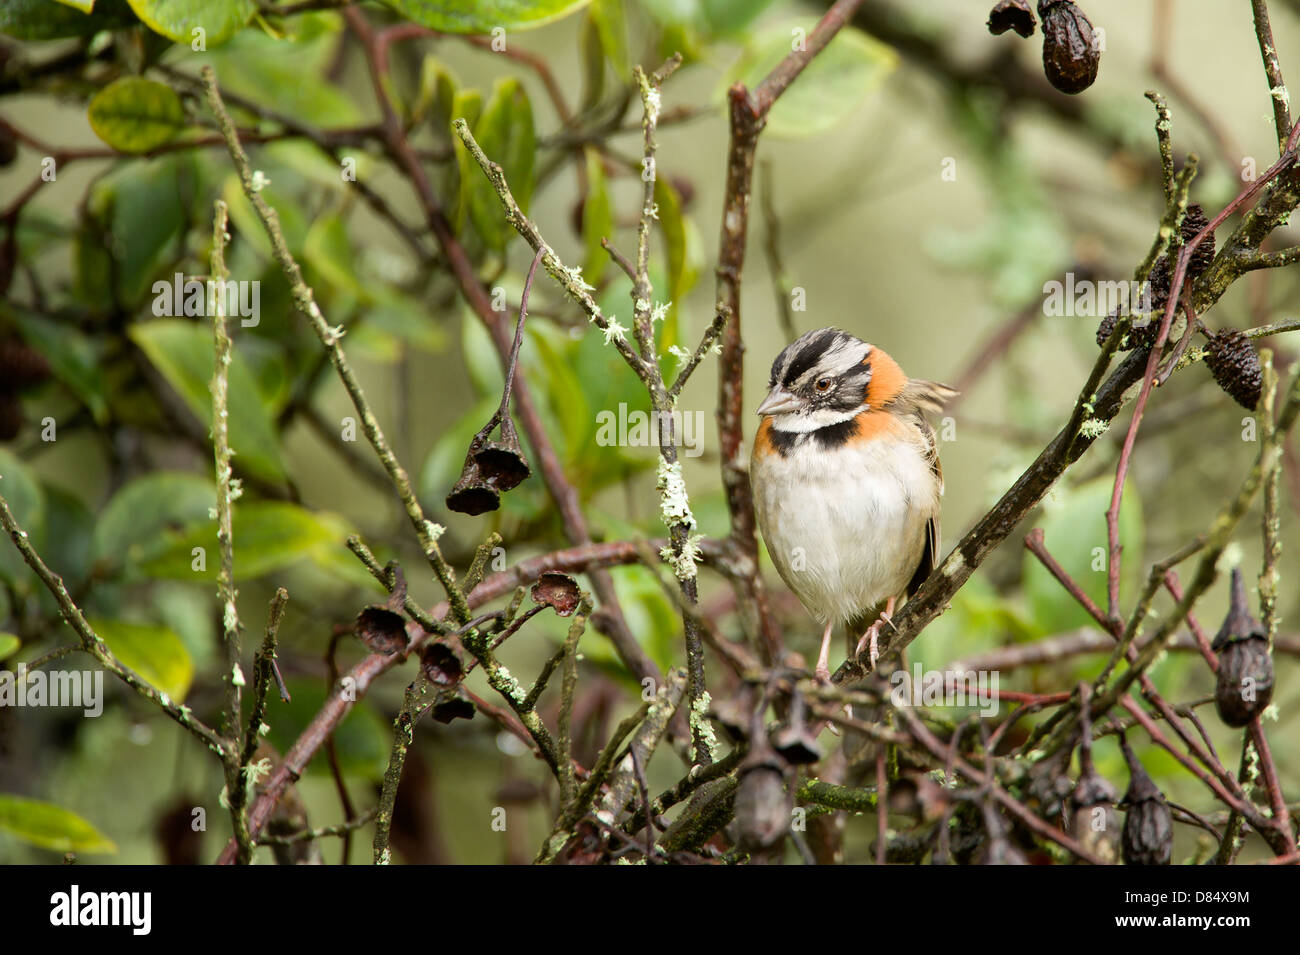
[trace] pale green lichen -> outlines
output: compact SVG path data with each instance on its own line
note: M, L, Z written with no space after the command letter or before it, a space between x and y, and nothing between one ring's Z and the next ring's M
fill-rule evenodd
M236 687L242 687L246 685L245 678L238 663L236 663L233 668L231 678L232 685Z
M666 527L685 526L692 531L697 525L690 507L680 461L670 463L661 457L658 464L657 487L661 496L661 517Z
M614 340L621 342L625 341L626 337L627 328L620 323L615 316L610 316L603 331L605 343L609 344Z
M711 703L710 693L706 690L692 701L689 723L693 738L702 742L710 754L711 759L716 760L718 756L719 746L715 731L707 717L707 713Z
M254 785L261 779L269 775L273 767L270 758L264 758L258 761L250 763L243 768L246 784L250 785Z
M1086 438L1093 439L1099 437L1107 431L1109 427L1109 422L1099 418L1089 418L1080 426L1080 434Z

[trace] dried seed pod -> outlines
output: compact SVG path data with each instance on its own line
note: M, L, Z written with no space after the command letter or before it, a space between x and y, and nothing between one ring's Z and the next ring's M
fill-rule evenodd
M500 496L497 490L485 480L471 450L467 457L460 477L444 501L450 510L474 516L498 509L500 505Z
M470 447L483 479L487 484L501 492L511 490L530 476L531 471L519 441L517 433L509 417L502 420L500 441L484 441Z
M1126 813L1121 842L1123 861L1129 865L1169 865L1172 857L1173 831L1172 816L1166 799L1121 737L1121 745L1130 768L1130 785L1123 802Z
M777 729L772 738L772 744L778 754L790 765L804 765L817 762L821 757L821 752L816 740L807 727L805 716L805 702L800 694L794 693L792 699L789 714L785 725Z
M1076 840L1094 855L1107 862L1114 862L1118 856L1120 830L1115 805L1118 800L1118 793L1114 786L1089 765L1081 775L1070 797L1070 805L1072 812L1073 834Z
M1193 252L1188 264L1187 278L1196 278L1208 268L1215 256L1215 234L1210 231ZM1200 203L1191 203L1186 208L1180 231L1184 246L1188 244L1204 229L1209 225L1209 220Z
M438 685L451 686L461 681L464 676L464 669L460 659L452 648L438 640L427 644L420 653L420 663L423 673L430 682Z
M1038 7L1044 37L1043 58L1044 70L1048 80L1056 89L1068 94L1076 94L1088 88L1095 81L1099 68L1100 54L1091 22L1079 7L1071 0L1039 0Z
M987 25L991 34L1000 35L1012 29L1022 37L1027 38L1033 34L1036 26L1036 19L1029 5L1029 0L1001 0L990 12Z
M457 696L432 706L431 715L434 720L447 725L457 719L472 719L476 711L473 703L463 697Z
M1211 337L1206 349L1205 360L1217 384L1247 410L1254 410L1257 406L1262 392L1262 371L1258 356L1250 339L1238 329L1229 328L1221 330Z
M50 374L50 368L48 362L43 355L19 339L0 340L0 384L7 390L18 391L46 380Z
M12 441L20 433L23 423L23 413L21 403L17 395L9 392L0 392L0 442Z
M368 606L359 613L354 624L354 631L363 644L372 651L390 656L404 650L408 644L404 618L385 607L379 606Z
M541 574L531 591L533 602L551 607L558 616L565 617L571 615L577 608L581 600L581 592L577 582L572 576L558 571L548 571Z
M1129 308L1132 319L1129 330L1118 348L1125 351L1137 348L1150 349L1154 344L1170 291L1170 276L1167 257L1161 256L1154 263L1144 287L1141 299L1137 306ZM1096 334L1097 347L1103 346L1118 321L1118 309L1107 316L1099 325Z
M770 759L756 761L742 769L734 801L734 811L740 849L750 852L757 852L773 848L784 838L790 826L793 801L786 785L783 772L774 754Z
M1249 612L1246 590L1240 569L1233 568L1230 609L1212 645L1219 658L1215 696L1216 708L1224 723L1232 727L1243 727L1259 716L1271 701L1274 689L1274 669L1266 630Z

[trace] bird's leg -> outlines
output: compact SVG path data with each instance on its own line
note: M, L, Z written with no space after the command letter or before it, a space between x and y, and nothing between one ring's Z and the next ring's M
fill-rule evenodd
M885 610L881 613L876 621L869 627L860 640L855 650L854 657L860 656L865 646L869 650L870 667L874 670L879 655L877 639L884 623L895 629L891 619L896 603L896 597L890 597L887 601Z
M834 620L827 622L823 634L818 658L815 670L815 675L818 681L830 685L829 656L829 650Z

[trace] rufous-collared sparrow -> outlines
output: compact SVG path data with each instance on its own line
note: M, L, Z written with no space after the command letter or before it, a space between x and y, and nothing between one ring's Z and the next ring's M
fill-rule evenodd
M780 353L771 368L770 392L757 409L763 420L755 437L750 470L758 525L777 570L805 607L825 627L816 669L819 679L828 679L829 644L833 628L885 606L857 644L856 656L867 646L873 667L878 656L877 637L900 597L913 591L932 571L938 558L943 481L935 432L924 416L957 395L957 390L935 382L909 378L886 352L836 328L824 328L804 334Z

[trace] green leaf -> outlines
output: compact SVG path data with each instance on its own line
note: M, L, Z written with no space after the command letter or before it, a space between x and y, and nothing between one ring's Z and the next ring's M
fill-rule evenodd
M95 4L95 0L55 0L58 2L87 14L91 13Z
M294 117L301 122L327 129L352 125L362 121L364 115L345 89L327 79L326 75L339 41L341 21L336 14L305 14L288 21L290 34L282 38L254 29L241 31L209 55L224 89L254 100L260 105ZM335 182L341 183L335 166ZM343 152L356 154L350 149Z
M9 633L0 633L0 660L4 660L17 651L21 644L21 642L17 636Z
M536 145L532 109L526 93L517 79L509 78L498 81L474 129L474 136L487 156L501 167L519 208L527 214L534 185ZM504 211L492 185L477 167L467 172L462 169L462 188L468 191L466 201L471 220L488 247L502 252L513 230L505 218Z
M253 0L128 0L131 7L143 22L154 31L175 41L193 45L201 36L205 47L223 42L239 30L252 16L257 9Z
M589 0L384 0L385 4L404 17L422 25L443 32L466 34L491 34L494 29L531 29L560 18L585 5Z
M0 6L0 31L21 40L47 40L65 37L90 36L101 31L127 26L136 21L124 0L101 0L98 10L88 14L66 6L52 4L49 0L5 0Z
M698 269L692 265L690 254L690 230L682 212L681 202L676 190L662 177L657 177L655 184L655 202L659 210L658 219L667 254L667 267L668 275L667 294L661 297L672 303L668 318L668 324L660 341L661 351L666 352L668 347L677 343L676 320L679 303L683 301L698 276Z
M108 407L107 394L96 346L83 332L67 323L55 323L36 313L21 309L10 310L0 306L0 311L11 315L26 343L45 357L55 377L82 401L100 426L107 421Z
M32 540L40 540L44 528L45 506L44 494L26 466L7 450L0 447L0 494L4 495L17 522ZM10 583L15 583L28 577L29 573L21 555L16 548L7 544L0 548L0 578Z
M701 11L709 32L714 37L733 35L745 30L771 4L772 0L701 0Z
M237 580L249 579L280 570L300 560L312 557L320 548L339 546L347 531L327 514L318 514L291 503L255 501L235 504L233 515L234 569ZM205 520L190 525L160 541L160 546L140 558L140 572L152 577L192 581L202 579L215 580L219 559L215 520ZM202 548L205 553L203 572L194 570L194 548Z
M75 813L51 804L8 794L0 794L0 831L5 831L30 844L57 852L102 853L115 853L117 849L114 843L102 834L91 824Z
M441 61L432 56L427 56L422 60L418 94L411 109L411 123L415 125L427 121L434 130L442 131L448 129L455 116L453 111L458 84L453 74Z
M192 660L181 638L171 629L163 626L132 623L113 619L93 619L88 621L121 663L135 672L152 686L166 694L175 702L182 702L190 689L194 674Z
M583 210L583 234L585 245L585 255L582 270L585 280L592 285L599 286L601 277L611 258L601 243L602 238L612 239L614 226L613 214L604 167L599 151L591 147L585 147L585 155L588 190Z
M87 112L90 124L96 135L110 147L125 153L144 153L156 149L185 129L188 124L179 96L169 87L137 76L121 77L98 92L90 101Z
M210 429L212 421L212 401L209 388L215 365L211 331L206 325L179 319L161 319L132 325L128 333L194 414ZM271 481L282 481L285 476L278 440L268 409L263 405L255 377L237 349L229 369L229 425L231 444L236 454L235 465L258 477Z
M468 211L468 198L470 194L470 184L484 176L477 163L454 132L448 129L457 161L454 192L455 204L451 219L458 234L463 232ZM482 93L475 89L460 89L455 92L452 109L452 119L464 119L472 131L482 114L483 105Z
M631 73L631 61L628 44L623 0L592 0L588 14L594 25L600 40L600 44L616 75L623 81L627 81Z
M1043 529L1048 550L1088 595L1104 610L1107 600L1107 580L1106 565L1107 533L1105 515L1113 488L1113 478L1104 476L1072 488L1059 488L1045 501L1039 526ZM1034 620L1048 634L1096 624L1088 615L1033 555L1025 552L1023 582ZM1143 525L1141 503L1137 490L1131 482L1126 486L1119 516L1120 541L1130 566L1135 566L1142 556Z
M215 487L211 479L184 472L158 472L136 478L118 490L101 512L94 530L93 553L96 561L119 567L130 567L157 550L164 533L207 519L216 505Z
M776 102L770 111L766 128L768 134L779 137L804 137L826 132L847 119L866 97L880 85L896 66L898 57L892 48L853 28L844 28L810 64ZM800 19L762 30L748 45L742 56L724 75L723 91L739 80L753 89L792 49L794 44L811 32L814 20Z

